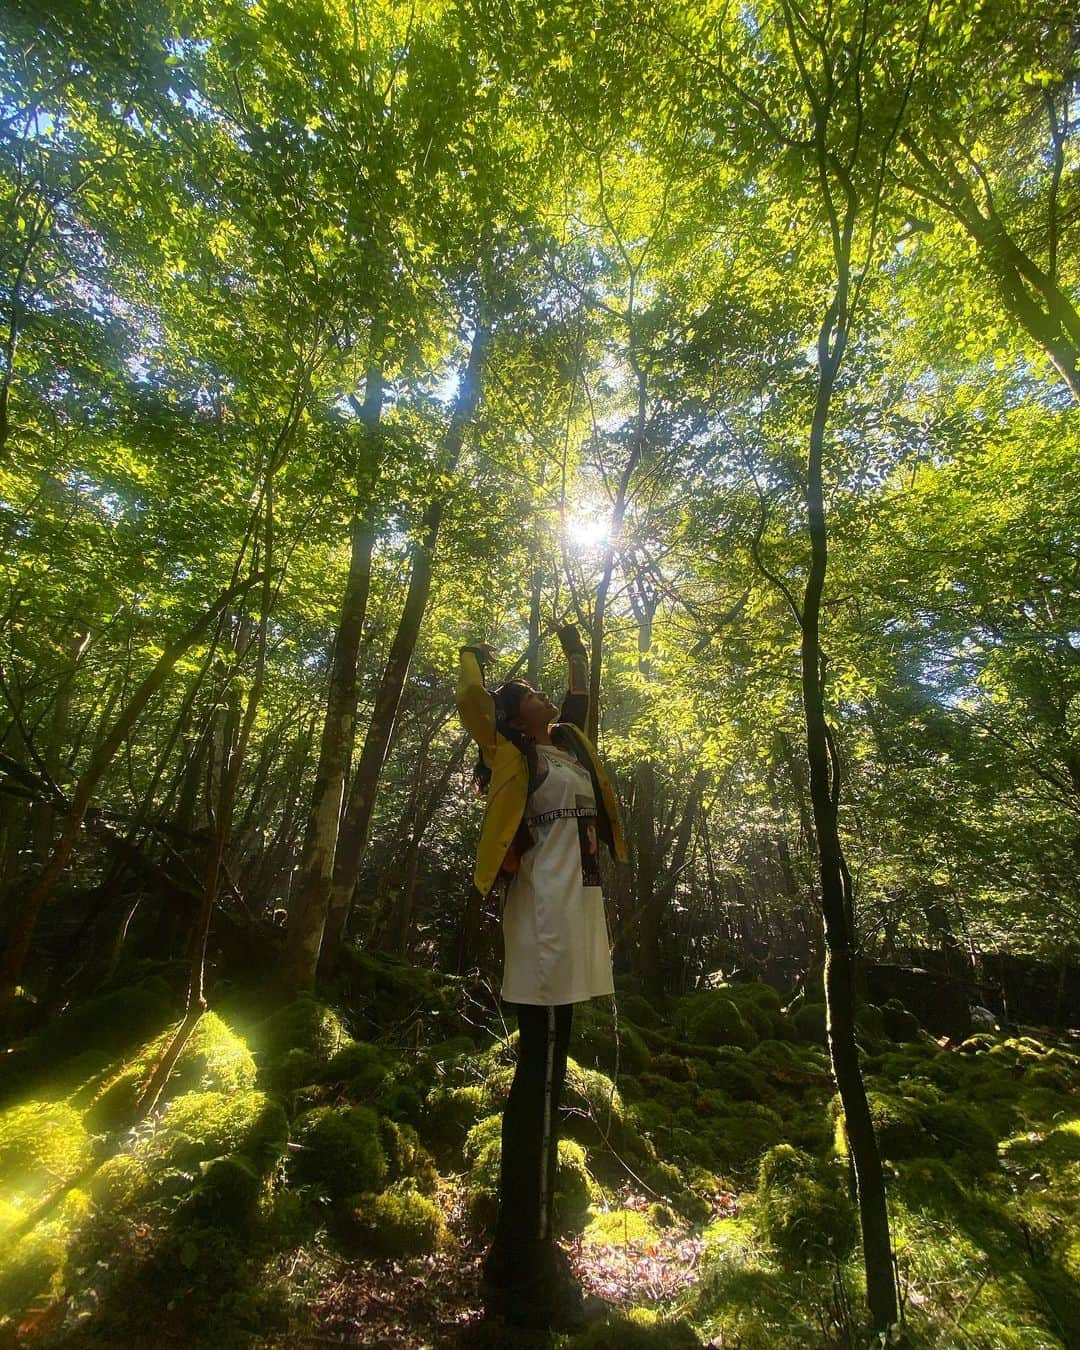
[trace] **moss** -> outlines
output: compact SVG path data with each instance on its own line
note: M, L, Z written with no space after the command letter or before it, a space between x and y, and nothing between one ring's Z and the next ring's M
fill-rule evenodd
M293 1093L316 1082L321 1076L322 1067L318 1059L306 1049L293 1048L269 1064L265 1072L266 1084L278 1093Z
M389 1182L396 1183L407 1181L416 1189L426 1194L433 1193L437 1187L439 1175L433 1157L421 1143L418 1134L412 1126L383 1117L379 1122L380 1137L387 1160Z
M256 1079L256 1065L245 1041L214 1013L205 1012L177 1057L161 1096L164 1101L189 1093L241 1093L253 1089ZM134 1118L139 1097L169 1045L176 1029L174 1024L151 1042L144 1045L99 1087L91 1102L87 1117L89 1127L102 1132L128 1127Z
M318 1191L333 1197L378 1190L386 1178L388 1163L380 1140L378 1116L369 1108L357 1106L346 1108L321 1107L309 1112L297 1122L296 1137L299 1149L291 1154L289 1162L290 1179L296 1184L313 1187Z
M748 1049L757 1043L758 1037L744 1016L737 1003L724 990L702 992L689 997L682 1011L681 1024L685 1034L691 1042L702 1045L726 1045Z
M471 1128L466 1137L463 1149L463 1155L467 1164L472 1164L483 1150L494 1141L501 1139L502 1115L497 1113L484 1118Z
M386 1076L388 1067L383 1056L375 1046L363 1041L347 1043L334 1055L321 1075L323 1082L346 1085L352 1096L361 1101L370 1097L381 1085Z
M617 1070L637 1075L649 1066L651 1056L647 1045L641 1034L635 1027L620 1019L616 1035L616 1023L610 1006L597 1000L576 1006L572 1034L574 1057L580 1064L612 1075Z
M649 1207L648 1214L650 1223L659 1230L667 1229L675 1226L677 1222L677 1217L668 1205L661 1203L654 1203Z
M691 1066L693 1062L681 1056L668 1052L662 1052L652 1057L651 1070L653 1075L666 1077L675 1082L685 1083L695 1081L696 1075Z
M766 1102L771 1095L769 1078L752 1056L729 1050L721 1053L717 1060L717 1078L724 1093L733 1099L750 1102Z
M203 1160L239 1151L248 1152L257 1163L267 1165L282 1152L288 1129L280 1106L261 1092L249 1091L236 1094L213 1092L183 1094L169 1103L154 1132L135 1151L137 1156L147 1159L157 1171L163 1167L190 1168Z
M485 1092L483 1086L474 1084L469 1086L447 1088L439 1087L432 1089L425 1098L421 1135L427 1144L435 1150L437 1156L452 1155L459 1151L469 1130L481 1119L490 1113L487 1109Z
M171 1019L175 997L168 983L159 975L130 985L110 990L94 998L75 1005L37 1031L29 1045L11 1056L4 1073L11 1086L23 1089L43 1074L54 1075L57 1065L93 1049L115 1058Z
M944 1158L958 1157L966 1169L972 1172L986 1172L997 1165L997 1136L979 1109L950 1100L927 1104L920 1113L923 1125L934 1144L933 1153Z
M685 1180L681 1171L675 1164L665 1160L659 1160L642 1170L642 1178L661 1199L671 1199L685 1190Z
M701 1343L692 1328L684 1320L668 1320L652 1309L636 1308L593 1324L573 1343L582 1350L699 1350Z
M582 1234L582 1246L602 1245L607 1246L621 1246L631 1242L655 1242L660 1238L659 1226L649 1217L639 1211L620 1209L597 1214L589 1221Z
M441 1210L435 1201L409 1188L392 1188L380 1194L366 1194L353 1197L345 1204L337 1219L337 1230L342 1242L368 1255L389 1258L405 1258L434 1252L446 1242L448 1234Z
M818 1261L847 1255L854 1246L858 1234L855 1210L845 1190L835 1183L835 1178L808 1155L787 1145L780 1145L765 1154L760 1164L754 1216L764 1236L774 1248L785 1256L804 1262Z
M654 1073L648 1072L641 1075L639 1081L645 1095L645 1101L662 1099L664 1104L669 1111L676 1111L682 1108L692 1109L700 1097L694 1085L688 1082L678 1082Z
M881 1006L885 1033L891 1039L898 1042L912 1042L918 1039L921 1028L918 1019L896 999L891 999Z
M234 1154L213 1159L206 1163L201 1178L187 1201L187 1209L200 1222L215 1228L244 1229L254 1220L261 1185L260 1177L251 1162L240 1154Z
M74 1188L66 1193L55 1210L17 1243L6 1244L0 1256L0 1316L19 1313L30 1304L58 1296L63 1292L69 1245L92 1214L92 1204L88 1194Z
M754 1171L763 1152L783 1140L786 1134L784 1123L776 1112L767 1107L750 1103L735 1103L725 1114L716 1114L700 1127L707 1130L713 1166L726 1175L741 1179Z
M666 1022L666 1018L654 1003L640 993L628 992L618 996L617 1003L620 1021L629 1021L637 1027L649 1030L659 1029Z
M584 1150L574 1140L559 1140L553 1215L557 1231L564 1233L580 1232L587 1220L589 1205L598 1193L589 1173ZM480 1149L468 1173L466 1185L466 1203L471 1224L477 1231L490 1230L497 1217L501 1151L501 1140L494 1137Z
M98 1167L90 1181L88 1190L91 1198L98 1207L115 1213L128 1209L148 1187L150 1177L144 1162L130 1153L120 1153L107 1160Z
M29 1101L0 1113L0 1173L10 1191L37 1197L71 1180L87 1166L91 1157L91 1142L79 1112L63 1102Z
M827 1012L824 1003L806 1003L799 1007L792 1018L792 1023L799 1040L807 1044L824 1045L826 1038L826 1022Z
M296 1049L306 1051L320 1064L328 1064L347 1041L347 1032L341 1017L333 1008L308 996L303 996L273 1013L253 1030L253 1040L265 1062L270 1064Z

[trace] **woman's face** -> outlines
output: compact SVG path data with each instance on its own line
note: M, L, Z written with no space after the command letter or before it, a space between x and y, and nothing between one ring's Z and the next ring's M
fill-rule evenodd
M558 714L558 709L543 692L529 687L523 695L516 716L510 720L510 725L521 730L532 739L544 734Z

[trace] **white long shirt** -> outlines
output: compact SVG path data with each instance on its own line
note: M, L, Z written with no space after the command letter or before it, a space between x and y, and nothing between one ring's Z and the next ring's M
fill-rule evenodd
M613 992L611 952L600 880L596 806L591 777L574 755L555 746L537 745L538 783L529 797L524 818L536 843L524 855L508 890L502 918L505 958L502 997L509 1002L546 1006L578 1002Z

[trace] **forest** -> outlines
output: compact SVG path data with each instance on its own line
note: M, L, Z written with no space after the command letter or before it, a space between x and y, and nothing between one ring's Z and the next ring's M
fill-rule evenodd
M587 1350L813 1350L827 1346L1042 1350L1080 1346L1080 18L1063 0L531 0L5 0L0 38L0 1347L580 1346ZM602 861L616 993L576 1004L560 1118L554 1216L565 1261L611 1309L580 1335L517 1330L481 1314L480 1266L498 1202L501 1124L518 1043L501 991L500 893L473 884L485 810L455 698L461 647L489 652L488 685L518 677L560 700L567 624L588 653L587 725L613 786L629 857Z

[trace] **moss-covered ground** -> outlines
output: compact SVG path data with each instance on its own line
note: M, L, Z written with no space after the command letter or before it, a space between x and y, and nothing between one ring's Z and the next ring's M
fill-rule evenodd
M167 972L144 970L70 1009L4 1058L0 1079L0 1345L263 1347L335 1342L386 1346L557 1346L568 1338L510 1333L479 1315L479 1263L497 1199L500 1112L513 1072L514 1044L480 986L352 951L334 988L278 1009L240 988L200 1021L151 1117L136 1119L138 1095L164 1046L175 1014ZM565 1101L556 1211L563 1244L587 1286L612 1301L613 1314L572 1343L592 1349L864 1346L861 1262L845 1135L824 1052L822 1011L811 1005L789 1014L769 987L749 984L694 993L653 1006L636 991L577 1009ZM859 1018L868 1088L886 1167L903 1318L898 1341L913 1347L1055 1347L1080 1345L1080 1056L1068 1035L988 1033L944 1050L907 1018L865 1008Z

